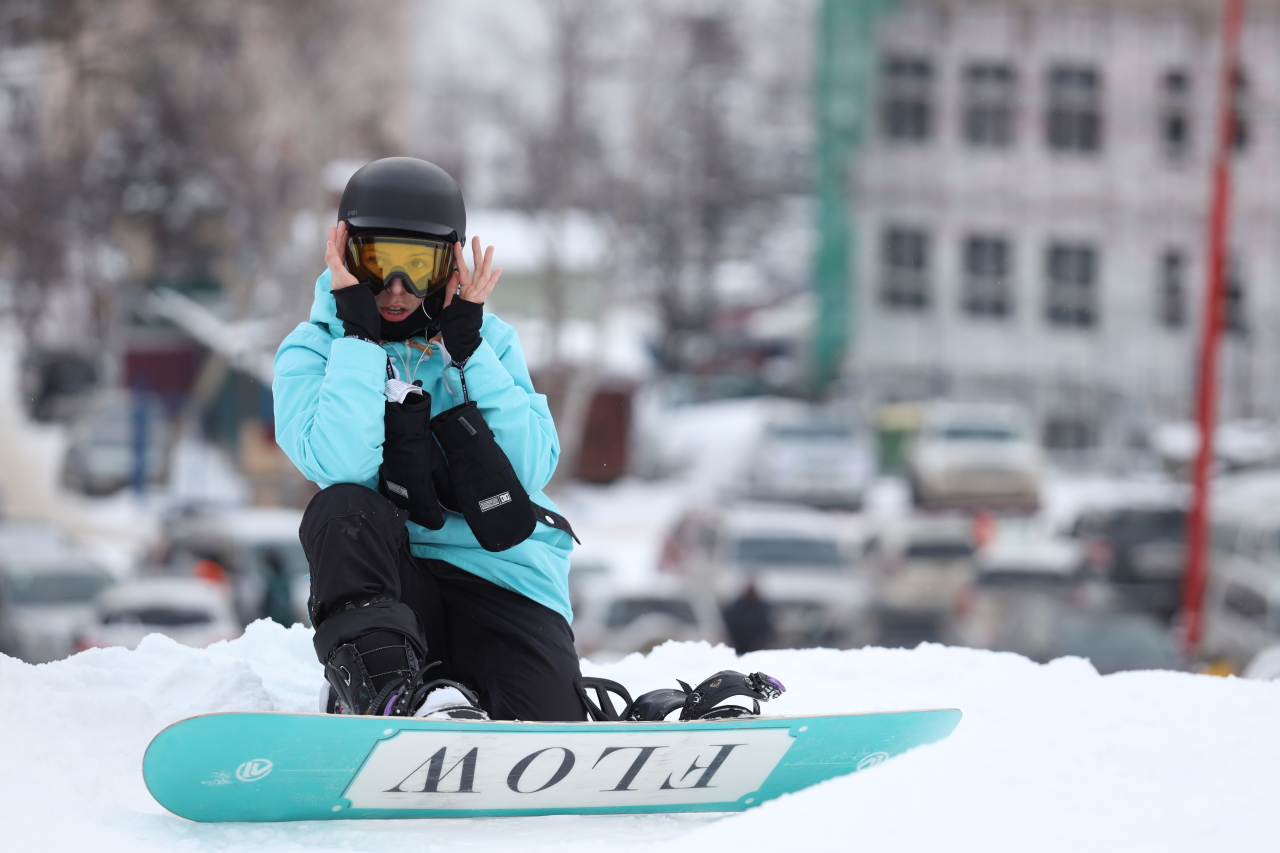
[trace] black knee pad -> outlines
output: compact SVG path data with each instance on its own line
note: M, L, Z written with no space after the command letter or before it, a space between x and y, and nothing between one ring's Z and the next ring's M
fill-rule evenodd
M335 518L357 515L365 516L374 521L389 521L395 518L396 508L376 492L360 484L341 483L326 487L313 496L306 508L300 526L301 531L318 529Z

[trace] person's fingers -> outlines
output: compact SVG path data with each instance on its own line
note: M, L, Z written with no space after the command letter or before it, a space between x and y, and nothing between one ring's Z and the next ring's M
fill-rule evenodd
M447 308L454 298L458 291L460 279L459 271L456 268L444 285L446 294L443 301L442 309Z
M501 268L494 269L492 274L488 279L485 288L478 301L482 302L486 301L494 289L502 272Z
M483 279L487 279L491 273L494 251L494 246L488 246L483 256L482 277Z
M479 277L482 265L482 259L481 244L478 236L474 236L472 242L473 268L476 275Z
M336 229L332 226L330 226L326 244L325 261L330 270L336 272L335 267L335 263L337 259L335 236Z
M471 279L471 274L466 262L463 252L463 245L459 242L454 243L454 255L455 267L459 276L459 280L464 287L470 283Z

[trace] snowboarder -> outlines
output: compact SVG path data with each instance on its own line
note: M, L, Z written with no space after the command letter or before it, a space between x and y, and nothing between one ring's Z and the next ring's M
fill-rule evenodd
M587 712L573 682L580 672L572 634L567 582L572 531L541 490L553 474L560 448L545 398L535 391L513 327L482 308L503 272L476 236L466 257L466 217L461 191L444 169L423 160L398 156L372 162L353 174L342 195L338 224L328 230L324 273L317 279L309 321L289 333L276 354L273 389L278 443L302 473L321 487L306 509L299 533L311 570L310 616L316 629L314 644L330 689L324 709L344 713L538 721L584 720Z

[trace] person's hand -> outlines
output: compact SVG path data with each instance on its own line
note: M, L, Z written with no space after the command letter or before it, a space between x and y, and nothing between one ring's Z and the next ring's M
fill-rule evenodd
M326 245L325 262L331 274L331 290L336 291L359 283L356 277L345 267L343 259L344 251L347 240L347 225L344 221L335 226L330 226Z
M464 256L464 248L462 242L454 243L453 251L456 269L446 285L447 290L443 307L448 307L455 296L472 303L483 303L492 291L502 272L501 268L492 269L492 262L494 247L490 245L482 254L480 241L477 235L472 241L474 273L468 269Z

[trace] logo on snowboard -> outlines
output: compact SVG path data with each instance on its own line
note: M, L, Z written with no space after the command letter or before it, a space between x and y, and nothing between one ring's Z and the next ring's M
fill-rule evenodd
M243 782L252 782L260 780L269 774L273 768L273 764L269 759L261 758L247 761L241 764L236 771L236 778Z
M890 757L887 752L880 751L865 756L856 766L856 770L860 771L878 765Z

